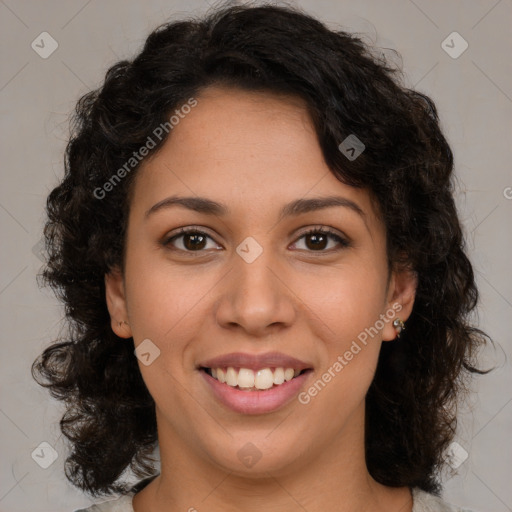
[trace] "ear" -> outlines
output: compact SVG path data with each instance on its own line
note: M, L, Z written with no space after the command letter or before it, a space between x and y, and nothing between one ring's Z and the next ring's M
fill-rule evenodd
M105 278L106 300L111 320L111 327L115 334L122 338L128 338L132 337L132 332L129 324L126 304L124 282L123 274L119 268L113 268L109 273L105 274Z
M417 287L417 274L412 270L406 268L401 270L396 270L392 272L388 289L387 306L387 311L393 311L395 314L391 320L385 323L385 326L382 332L382 337L383 341L390 341L396 339L397 335L397 331L393 324L393 320L398 319L405 323L412 311Z

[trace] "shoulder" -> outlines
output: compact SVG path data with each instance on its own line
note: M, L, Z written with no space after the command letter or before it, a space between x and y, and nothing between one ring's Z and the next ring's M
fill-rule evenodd
M73 512L134 512L132 505L133 493L121 496L121 497L98 504L93 505L85 509L77 510Z
M458 507L450 504L438 497L423 491L417 488L412 488L413 502L413 507L412 512L472 512L471 510Z
M413 507L412 512L472 512L472 511L455 506L448 503L438 497L423 491L417 488L412 488L413 502ZM133 493L99 504L93 505L86 509L80 509L73 512L134 512L132 505Z

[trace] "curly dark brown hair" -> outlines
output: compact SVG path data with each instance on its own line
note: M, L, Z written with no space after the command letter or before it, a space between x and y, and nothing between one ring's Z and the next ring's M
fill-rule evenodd
M116 266L124 268L125 235L133 181L138 165L110 186L106 195L105 183L143 146L159 124L165 123L173 111L211 85L226 85L246 90L279 93L302 98L306 103L328 167L341 182L369 190L380 207L387 232L387 251L390 268L412 268L419 277L414 308L400 341L382 345L377 371L366 398L366 462L372 478L385 485L418 487L438 495L441 491L440 472L444 462L443 455L455 432L457 403L468 387L468 377L476 371L476 351L489 338L470 323L478 297L472 267L465 252L464 238L454 202L453 154L440 128L436 107L430 97L403 86L402 73L354 34L328 29L324 24L295 8L264 5L256 7L222 7L200 19L168 22L151 33L136 58L119 62L110 68L101 87L84 95L78 102L66 154L64 179L48 194L45 239L48 258L41 276L65 304L68 329L66 340L56 340L33 363L33 376L68 407L59 425L73 448L66 462L66 476L75 485L94 496L129 490L120 475L129 468L139 477L155 474L151 454L157 443L155 404L143 381L131 343L122 343L112 330L105 297L104 275ZM352 162L338 149L339 143L353 133L365 144L365 151ZM165 140L164 136L150 154L156 153Z

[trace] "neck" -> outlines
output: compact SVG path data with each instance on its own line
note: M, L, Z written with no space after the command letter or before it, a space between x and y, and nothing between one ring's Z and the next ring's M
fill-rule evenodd
M166 512L185 511L194 512L205 510L212 512L260 512L267 509L276 512L295 512L302 509L311 512L353 512L399 510L403 512L410 512L412 508L412 498L408 487L392 488L381 485L372 478L366 468L364 452L364 409L349 421L347 427L334 438L327 439L324 447L321 439L313 449L296 448L296 457L286 466L273 462L270 452L251 468L244 471L221 467L202 452L193 450L161 417L158 422L161 466L161 474L133 499L134 512Z

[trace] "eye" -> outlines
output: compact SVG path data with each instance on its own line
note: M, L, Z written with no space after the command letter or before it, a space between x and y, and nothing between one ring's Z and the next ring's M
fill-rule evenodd
M214 240L206 233L194 228L182 228L178 233L167 238L162 242L165 247L172 246L177 250L180 250L186 252L201 252L205 249L217 249L220 247L215 243L208 248L208 240Z
M311 252L330 252L336 249L336 244L341 248L349 247L350 243L347 239L328 229L320 227L313 228L302 234L294 245L294 249L305 250ZM181 228L178 233L168 237L163 240L162 244L166 247L172 246L172 249L188 253L197 252L203 252L207 249L213 249L217 250L222 249L208 234L196 228ZM304 238L304 247L297 247L297 243ZM209 240L213 243L208 247Z
M329 248L329 243L334 241L334 250L336 250L336 243L342 248L349 247L350 245L349 241L338 234L326 228L313 228L302 234L298 240L304 239L304 242L305 250L316 252L329 252L333 249L332 244ZM302 250L304 247L295 247ZM298 245L296 241L294 245Z

